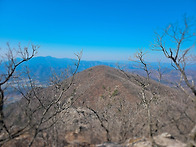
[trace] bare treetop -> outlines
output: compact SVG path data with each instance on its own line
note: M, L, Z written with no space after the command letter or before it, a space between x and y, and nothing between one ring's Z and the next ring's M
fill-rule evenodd
M181 73L182 77L186 84L191 90L196 97L196 89L194 84L191 84L191 83L188 79L185 70L186 65L188 61L193 60L194 62L194 55L190 56L191 49L195 49L195 42L196 32L195 27L196 29L196 24L194 21L187 17L184 17L184 19L182 25L180 25L170 24L166 29L165 28L161 34L155 32L155 42L152 46L152 48L153 50L162 51L164 54L166 58L170 59L171 63L172 66ZM184 47L183 45L185 41L193 41L191 45ZM174 43L174 47L172 46ZM194 83L193 81L191 82L193 83ZM168 45L169 43L169 47Z
M12 48L11 47L9 43L7 43L8 50L7 51L4 55L4 57L2 54L2 57L5 61L5 65L6 73L0 75L0 86L4 85L12 76L18 66L24 62L29 60L34 57L39 47L40 46L34 45L32 43L31 48L30 50L29 47L26 47L22 48L19 42L18 49ZM17 57L21 57L22 59L18 61L16 59ZM2 65L1 64L3 63L2 61L0 64L0 66L4 66Z

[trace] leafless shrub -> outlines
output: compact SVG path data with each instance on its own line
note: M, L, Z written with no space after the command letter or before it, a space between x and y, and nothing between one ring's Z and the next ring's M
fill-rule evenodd
M22 99L14 104L10 106L4 111L4 97L5 99L3 87L8 88L4 85L8 84L9 79L14 78L14 72L18 66L34 57L38 47L33 45L32 46L32 54L26 46L23 51L19 44L19 49L15 51L22 57L21 61L17 61L16 57L14 56L14 52L8 44L8 52L5 56L7 57L7 61L5 65L6 69L6 73L0 75L1 105L1 116L1 132L0 143L1 145L9 141L26 133L30 133L28 144L31 146L33 145L34 141L38 139L37 137L44 134L45 131L51 128L55 129L55 125L58 120L58 114L67 109L74 103L75 99L71 96L66 99L62 99L73 84L74 82L74 76L77 72L80 63L82 52L77 54L76 55L77 59L77 63L75 63L75 67L69 75L62 74L65 78L70 77L68 81L63 83L62 79L55 75L52 79L50 86L47 90L52 90L47 92L45 88L39 87L30 75L30 72L27 67L26 74L27 79L24 78L22 79L27 81L21 83L20 81L23 77L19 77L13 80L16 85L14 88L18 90L18 92L22 95ZM55 136L58 137L58 131ZM4 114L6 111L6 115ZM47 98L50 97L50 99Z
M185 16L184 19L182 26L178 25L170 24L161 34L156 32L155 34L156 34L155 42L153 45L153 50L161 51L167 59L168 58L171 62L171 64L173 68L181 74L177 87L178 87L188 95L188 97L192 97L196 107L196 88L193 79L191 82L188 78L188 74L186 72L186 66L190 61L194 62L195 58L194 54L190 55L191 48L192 49L194 49L194 44L193 44L188 47L184 47L183 45L186 41L190 41L190 39L194 39L196 35L195 30L195 23L192 19ZM194 139L193 138L195 137L191 137L190 141L189 146L195 146L196 144ZM192 131L190 136L195 136L196 136L196 131ZM190 93L185 86L186 85L190 90L191 90L193 95L190 95ZM172 47L167 45L170 44L172 43L175 45ZM196 126L192 129L195 130ZM183 84L184 82L185 84L184 86Z

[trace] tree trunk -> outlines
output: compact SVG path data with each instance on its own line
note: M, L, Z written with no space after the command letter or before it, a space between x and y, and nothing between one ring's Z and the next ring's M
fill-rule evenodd
M148 122L148 126L149 138L151 138L151 140L153 136L152 129L152 122L151 118L152 116L151 115L150 104L147 104L147 108Z
M4 92L1 87L0 85L0 133L1 133L3 129L4 119L3 109L4 101Z
M188 142L187 147L196 147L196 124L193 129L191 131L189 135L189 139Z

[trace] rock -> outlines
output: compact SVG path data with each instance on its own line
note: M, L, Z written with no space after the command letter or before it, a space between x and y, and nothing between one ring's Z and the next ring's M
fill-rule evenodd
M153 137L155 144L159 147L184 147L187 145L183 143L178 140L175 139L171 134L167 133L163 133L157 136ZM128 139L125 144L125 146L130 147L152 147L152 140L151 142L149 138L136 138L132 139Z
M102 143L104 144L99 144L95 146L97 147L124 147L122 145L115 143Z
M178 140L175 139L171 134L167 133L161 133L163 134L154 137L155 142L159 145L169 147L184 147L187 145L183 143Z

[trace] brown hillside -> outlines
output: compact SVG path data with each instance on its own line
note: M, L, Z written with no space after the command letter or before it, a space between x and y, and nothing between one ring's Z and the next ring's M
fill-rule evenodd
M141 86L140 85L136 80L141 81L145 81L145 78L144 78L140 76L128 73L129 78L123 73L119 70L108 66L97 66L90 68L79 73L75 76L75 80L73 88L74 89L76 90L76 95L79 96L78 102L86 104L84 105L96 105L97 100L106 96L110 97L114 95L120 99L124 99L124 98L130 102L133 103L140 101L140 95L137 94L139 94L141 90ZM147 91L147 93L155 93L159 95L161 97L168 97L172 100L180 99L186 97L183 93L178 90L170 88L170 87L160 84L155 81L152 80L150 86L150 87Z
M123 142L127 139L133 137L145 136L148 134L147 117L146 109L141 102L141 84L146 82L145 78L130 73L124 74L120 70L106 66L96 66L76 74L74 80L74 84L64 93L62 98L57 104L52 107L44 119L48 118L60 108L64 110L58 113L55 118L55 125L39 133L39 137L45 133L50 143L53 142L53 137L58 135L58 146L65 144L73 144L77 143L94 144L102 143L107 141L118 142ZM156 135L164 132L168 132L180 140L185 141L188 134L194 125L196 121L194 106L190 98L178 90L165 86L154 81L150 81L150 86L146 88L145 93L147 98L155 97L151 104L153 134ZM24 113L27 108L35 109L39 107L40 103L36 98L35 94L39 97L44 105L52 102L54 98L59 96L61 92L56 86L51 86L47 88L36 88L34 92L30 92L29 95L34 101L27 105L24 98L19 103L11 105L6 109L7 121L11 122L15 121L16 126L23 124L28 121ZM41 109L34 114L35 124L39 122L44 110ZM61 88L69 84L72 77L62 82L60 86ZM46 123L43 123L41 127L45 127L54 122L50 121ZM18 107L19 104L22 107ZM59 132L55 134L54 132Z

